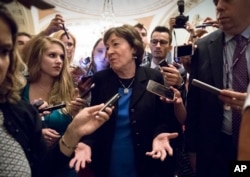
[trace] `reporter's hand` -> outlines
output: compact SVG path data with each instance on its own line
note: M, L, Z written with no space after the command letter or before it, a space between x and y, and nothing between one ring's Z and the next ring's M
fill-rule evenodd
M75 85L78 85L79 82L81 82L81 77L87 74L85 73L88 72L84 69L78 66L71 66L70 68L70 72L73 79L73 83L74 81Z
M78 86L80 93L85 93L91 86L93 82L92 83L92 78L88 78L87 80L83 82L81 81L78 82Z
M182 104L183 102L180 91L172 86L170 86L170 88L174 93L174 98L172 99L167 98L163 97L160 97L161 100L167 103Z
M204 21L203 20L203 24L210 24L214 27L219 28L219 24L217 20L214 20L210 17L206 17Z
M60 30L63 30L64 21L62 16L60 14L56 14L54 18L52 19L50 23L47 27L43 32L45 35L49 35Z
M39 110L41 110L47 108L49 106L48 103L40 98L38 99L33 100L31 104L34 105L38 102L42 101L43 102L39 107L35 107ZM44 118L44 116L48 115L52 112L48 111L44 111L41 113L39 113L39 115L42 121Z
M48 128L43 128L42 131L43 136L46 143L48 147L52 147L57 141L58 143L59 138L61 137L59 133L55 130Z
M183 79L179 71L176 67L171 64L170 63L168 67L161 67L161 72L163 76L164 80L165 83L172 86L180 86L182 84L183 80Z
M244 105L245 100L247 96L247 93L246 92L244 93L234 91L226 89L222 89L224 90L221 90L219 97L219 99L223 101L225 105L230 106L235 109L239 110L243 110L242 109Z
M108 120L112 112L112 109L108 107L105 110L105 111L100 112L99 110L105 105L103 104L99 104L99 105L88 107L87 107L83 109L75 116L73 120L69 126L70 129L72 130L80 137L91 134Z
M74 117L86 104L86 100L81 98L79 93L79 89L77 88L75 88L75 94L74 99L70 102L71 112L72 117Z
M176 22L176 18L175 17L171 17L169 20L169 27L170 31L172 31Z
M108 107L104 111L100 111L104 104L100 104L98 105L84 108L74 117L72 121L68 126L65 133L64 133L63 137L60 142L60 149L63 154L67 156L71 156L75 149L74 148L79 142L82 137L90 134L94 132L108 120L112 112L112 109Z

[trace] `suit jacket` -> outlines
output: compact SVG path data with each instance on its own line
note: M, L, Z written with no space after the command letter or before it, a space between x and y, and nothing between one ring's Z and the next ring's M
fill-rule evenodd
M208 92L191 85L192 78L195 78L204 82L212 85L221 89L223 88L223 51L224 35L222 31L218 30L197 41L197 48L192 58L191 67L192 66L189 83L189 89L187 97L187 109L186 132L186 144L188 152L197 152L197 157L196 168L198 177L212 177L217 176L221 169L217 166L219 162L215 157L218 150L218 145L220 141L223 118L223 103L219 100L217 95ZM229 164L225 164L229 168Z
M181 127L174 115L173 106L172 104L167 104L161 101L158 96L146 91L146 86L150 78L151 79L157 82L163 83L163 79L161 73L150 68L142 67L138 67L136 72L129 108L130 121L135 154L136 168L138 172L138 177L152 177L157 171L164 174L163 176L173 173L175 164L173 163L173 158L167 158L169 165L165 166L166 164L160 162L160 160L154 160L150 157L146 156L145 153L152 150L152 141L154 137L163 132L181 132ZM103 177L108 177L109 164L110 160L110 154L114 133L118 110L117 111L117 102L115 108L109 120L93 134L91 138L95 137L95 142L92 146L92 163L96 177L102 176ZM95 83L95 87L91 93L92 95L92 99L91 104L93 105L105 102L115 94L117 93L120 86L117 75L113 71L111 68L106 70L95 73L93 77L93 82ZM171 143L175 148L178 141L176 140L171 140ZM165 168L158 168L163 166Z

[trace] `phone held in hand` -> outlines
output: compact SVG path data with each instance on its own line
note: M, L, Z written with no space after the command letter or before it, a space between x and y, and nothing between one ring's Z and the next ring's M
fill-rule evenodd
M36 101L33 105L37 110L43 103L44 105L44 101L43 100L40 100Z
M59 104L47 107L43 109L41 109L40 108L39 113L41 113L45 111L50 111L50 112L54 110L60 109L66 107L66 104L64 103L60 103L62 104Z
M81 82L83 83L87 81L88 79L92 79L93 76L92 75L89 75L81 77Z
M84 98L91 92L91 90L95 87L95 83L92 83L88 89L79 97Z
M122 96L118 93L116 94L109 99L105 104L104 107L99 111L103 111L107 108L105 107L111 107L117 102L115 101L119 101L117 100Z
M196 79L193 79L191 84L202 89L217 95L219 95L221 91L220 89L206 83Z
M159 83L152 80L149 80L149 81L146 88L147 90L148 91L156 95L166 98L173 100L174 98L174 92L169 88Z
M164 59L160 61L158 65L161 67L168 67L169 66L166 60Z
M174 58L177 58L187 56L192 56L193 54L194 49L193 51L193 45L191 44L187 44L189 45L185 45L175 46L174 49Z

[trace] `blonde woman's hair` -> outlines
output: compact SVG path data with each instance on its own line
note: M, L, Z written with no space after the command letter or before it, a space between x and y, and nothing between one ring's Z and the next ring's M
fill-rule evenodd
M26 57L28 62L27 64L29 75L29 79L27 80L31 83L35 82L40 79L41 75L41 65L43 54L45 51L49 49L52 44L56 44L60 46L63 50L64 56L65 57L63 61L62 70L60 74L54 81L51 92L49 93L49 97L48 104L53 105L60 103L63 101L66 103L66 110L64 110L64 113L70 113L71 111L69 108L70 101L74 98L75 91L73 83L72 78L69 71L69 61L66 59L67 55L65 47L63 43L59 40L55 38L46 36L42 36L44 37L37 38L34 45L33 46L30 55Z
M60 30L56 32L51 36L57 39L61 40L63 36L66 36L66 34L64 30ZM76 40L75 36L71 33L67 31L67 32L69 36L69 37L73 39L74 44L73 45L75 49L76 46ZM69 59L71 63L73 59L73 55L71 59L70 57Z
M18 29L17 25L13 17L12 16L4 6L0 5L0 20L2 20L10 29L12 39L13 49L14 50L10 51L9 58L9 67L8 67L6 75L3 81L0 85L0 103L10 102L11 103L15 103L21 99L20 95L21 89L25 86L26 82L22 72L25 67L25 65L20 57L17 53L15 45L16 36Z

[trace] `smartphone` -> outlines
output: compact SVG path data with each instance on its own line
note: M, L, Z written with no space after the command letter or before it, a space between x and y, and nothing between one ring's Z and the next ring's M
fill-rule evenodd
M193 46L192 44L188 44L188 45L175 46L174 49L174 58L177 58L185 56L192 56L193 54Z
M81 98L85 98L95 86L95 83L92 83L90 87L81 95Z
M166 60L164 59L160 61L158 65L161 67L168 67L169 66Z
M83 83L87 81L87 80L91 78L91 80L93 76L91 75L87 75L89 76L85 76L81 77L81 82Z
M106 107L112 107L115 103L121 96L118 92L117 94L116 94L109 99L105 104L104 107L99 111L104 111Z
M152 80L149 80L149 81L146 88L147 90L148 91L156 95L166 98L171 99L171 100L174 99L174 92L169 88L159 83Z
M39 113L41 113L45 111L50 111L50 112L54 110L59 109L66 107L66 104L64 103L60 103L62 104L53 105L55 106L50 106L46 108L39 110Z
M219 95L221 91L221 90L215 87L204 82L200 81L196 79L193 79L191 84L195 86L205 90L214 94Z

